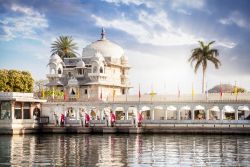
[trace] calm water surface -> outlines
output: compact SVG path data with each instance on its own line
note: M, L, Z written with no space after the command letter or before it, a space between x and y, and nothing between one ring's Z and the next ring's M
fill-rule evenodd
M103 166L107 167L112 166L154 166L158 167L163 166L250 166L250 136L228 136L206 135L66 135L63 134L59 135L48 135L0 136L0 166L87 166Z

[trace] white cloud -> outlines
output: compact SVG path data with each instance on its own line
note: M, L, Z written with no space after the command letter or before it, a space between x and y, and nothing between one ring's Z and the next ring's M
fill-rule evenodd
M32 8L16 5L18 4L12 4L10 8L14 13L14 14L18 14L21 16L17 16L15 17L11 16L7 17L2 20L1 21L2 25L2 29L5 34L1 36L0 35L0 39L9 40L18 37L26 38L37 39L35 36L37 32L35 31L38 31L48 27L48 23L44 15L36 11L35 12Z
M219 41L218 40L217 45L225 47L230 49L234 48L237 44L233 42L232 42Z
M237 25L237 26L242 28L249 29L250 24L246 21L240 13L236 11L232 12L229 16L230 17L223 18L219 20L220 23L224 25L233 25L233 24Z
M92 15L92 17L95 21L97 26L102 26L117 29L123 31L132 36L140 43L146 43L154 45L163 46L180 45L193 44L197 42L197 40L201 40L201 38L197 38L193 35L184 32L179 28L174 27L168 18L166 13L162 11L158 11L156 14L150 13L144 11L140 11L138 17L138 21L133 20L129 19L124 16L119 17L111 20L96 16L97 15Z
M203 8L205 4L205 0L172 0L172 5L171 3L172 8L176 9L178 8L182 8L184 7L196 9L201 9Z
M158 4L154 2L156 2L156 1L142 0L101 0L104 1L108 3L112 3L118 6L121 4L129 5L131 4L139 6L140 5L144 5L149 8L152 8L158 6L160 4L159 1L158 2L157 0Z

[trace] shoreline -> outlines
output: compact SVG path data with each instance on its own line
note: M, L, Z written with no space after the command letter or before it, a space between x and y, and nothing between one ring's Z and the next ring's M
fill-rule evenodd
M170 127L163 126L161 127L157 126L132 127L96 127L89 127L73 126L59 127L39 126L41 127L27 128L0 128L0 134L3 135L13 135L36 134L90 134L196 134L219 135L230 135L228 134L235 135L250 135L250 127L186 127L182 126Z

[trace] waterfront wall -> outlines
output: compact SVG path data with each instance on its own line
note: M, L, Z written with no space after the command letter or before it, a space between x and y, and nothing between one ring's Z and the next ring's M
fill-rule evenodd
M250 135L250 127L249 125L241 126L235 125L231 126L227 125L219 125L214 127L213 125L191 125L187 127L187 126L183 124L184 125L162 125L158 126L154 125L150 125L138 128L139 127L100 127L96 126L85 128L87 127L76 127L72 126L62 127L46 127L24 128L17 128L13 129L9 128L0 128L0 134L18 135L23 134L40 134L45 133L56 134L60 133L65 134L69 133L82 134L108 134L113 133L136 134L152 134L156 133L165 134L235 134Z

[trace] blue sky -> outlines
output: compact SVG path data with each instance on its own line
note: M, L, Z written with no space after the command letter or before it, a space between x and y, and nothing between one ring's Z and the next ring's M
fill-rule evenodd
M237 80L237 84L250 90L250 70L249 66L250 62L250 49L249 45L250 41L250 1L246 0L173 0L156 1L142 0L124 0L54 1L50 0L37 1L39 0L6 1L0 0L0 68L26 70L30 71L35 79L44 79L48 70L46 66L50 55L50 45L59 35L69 35L73 37L78 45L78 53L81 54L82 49L90 43L100 38L100 31L103 26L106 30L108 39L115 42L124 48L126 54L132 67L130 75L131 82L134 87L131 92L136 93L139 83L143 93L149 92L152 87L157 93L176 93L178 84L182 93L190 93L193 82L197 93L201 91L201 70L196 75L187 60L191 53L192 48L198 47L197 41L202 40L208 42L212 40L216 41L214 47L219 49L222 65L219 70L215 70L213 66L209 65L207 73L207 78L208 88L220 83L229 83L234 84Z

